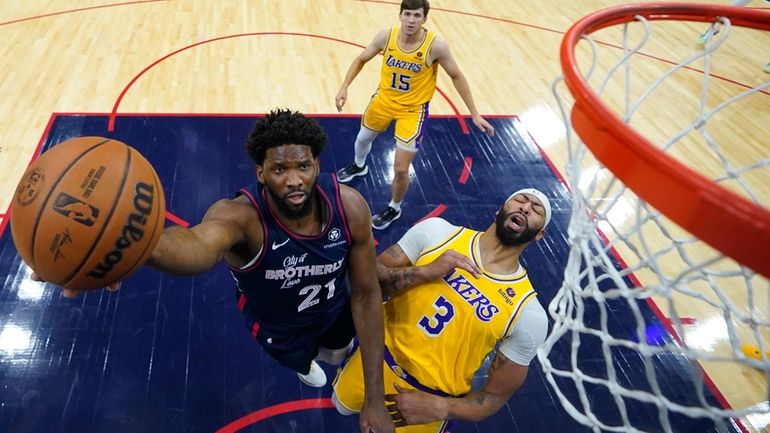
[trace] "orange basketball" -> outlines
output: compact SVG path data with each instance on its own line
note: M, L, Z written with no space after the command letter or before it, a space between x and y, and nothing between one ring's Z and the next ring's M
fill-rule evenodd
M152 166L139 152L121 142L103 137L77 137L58 144L43 154L28 168L17 187L12 203L11 220L12 237L19 253L24 260L42 279L68 289L81 290L100 288L124 279L148 259L159 239L165 223L165 199L161 184Z

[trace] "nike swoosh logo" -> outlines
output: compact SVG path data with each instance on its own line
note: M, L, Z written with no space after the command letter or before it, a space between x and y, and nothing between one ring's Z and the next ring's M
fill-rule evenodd
M272 246L272 250L275 250L286 244L290 239L287 238L285 241L279 244L273 242Z

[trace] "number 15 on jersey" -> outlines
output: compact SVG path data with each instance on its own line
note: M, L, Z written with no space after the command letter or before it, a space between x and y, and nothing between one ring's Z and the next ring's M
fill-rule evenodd
M407 75L399 74L394 72L392 74L391 85L390 87L395 90L403 92L406 92L410 90L410 82L411 76Z

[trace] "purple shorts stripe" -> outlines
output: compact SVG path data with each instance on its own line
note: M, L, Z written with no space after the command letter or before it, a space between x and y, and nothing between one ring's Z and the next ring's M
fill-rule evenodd
M423 139L426 129L427 121L429 114L429 103L426 103L421 106L421 115L420 122L418 128L418 135L415 141L415 149L419 148Z
M384 359L386 363L394 373L416 389L435 395L443 397L450 397L451 395L439 390L436 390L423 385L415 378L397 364L386 346L384 349Z

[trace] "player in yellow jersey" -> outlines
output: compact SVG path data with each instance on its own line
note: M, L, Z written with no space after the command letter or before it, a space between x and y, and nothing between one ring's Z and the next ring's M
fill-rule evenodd
M474 125L493 137L495 129L478 113L468 84L451 53L447 44L433 33L424 28L430 6L427 0L402 0L399 17L400 26L380 31L373 40L352 63L335 98L336 108L341 111L347 99L348 87L366 64L379 53L383 54L380 83L362 117L360 130L355 141L355 161L337 172L339 182L347 183L355 177L367 174L366 158L377 135L388 128L389 124L395 119L395 131L396 147L391 201L385 210L373 216L372 225L375 229L385 229L401 215L401 204L409 185L409 168L422 139L428 114L428 105L434 93L439 64L446 71L471 114Z
M385 329L385 347L383 373L390 412L399 433L438 433L446 431L450 420L480 421L497 412L524 382L530 362L547 335L548 319L518 258L527 245L542 238L551 216L550 202L543 193L534 189L523 189L513 193L498 210L495 221L483 232L453 225L440 218L432 218L416 224L401 239L378 257L378 278L384 294L388 299L383 305ZM358 412L365 402L361 355L356 349L341 366L334 382L333 401L340 413L348 415ZM471 392L472 378L485 359L498 345L484 387Z

